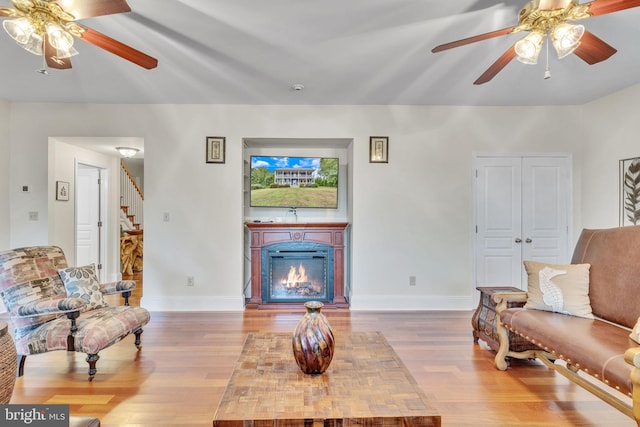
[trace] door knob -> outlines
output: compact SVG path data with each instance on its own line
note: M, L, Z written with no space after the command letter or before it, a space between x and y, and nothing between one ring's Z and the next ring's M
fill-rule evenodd
M521 243L522 241L522 239L520 238L516 238L515 241L515 243Z
M528 238L524 241L527 243L532 243L532 239L530 238Z

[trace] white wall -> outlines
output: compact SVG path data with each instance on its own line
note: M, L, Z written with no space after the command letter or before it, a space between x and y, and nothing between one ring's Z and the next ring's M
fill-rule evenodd
M10 122L10 106L9 102L0 100L0 250L9 246L10 239L9 218L10 211L9 206L10 178L10 160L9 156L10 148L10 134L9 130Z
M137 105L95 105L11 103L11 177L15 183L32 182L37 189L27 201L11 187L11 246L47 241L47 138L63 136L137 136L145 140L145 279L143 305L153 310L222 310L243 308L243 196L242 192L243 138L352 138L349 188L352 218L351 267L352 309L471 309L475 291L472 282L472 153L477 152L571 152L578 163L586 146L581 107L532 107L307 106ZM206 135L226 136L226 164L206 164L204 156ZM389 135L389 164L368 163L370 135ZM37 224L28 221L28 211L36 208L41 214ZM581 166L575 165L574 184L580 189ZM195 276L195 287L186 287L187 276ZM409 287L408 276L417 276L417 286ZM573 201L579 210L582 196L578 193ZM163 222L163 212L170 213L170 222ZM580 221L573 221L577 230L581 227Z
M585 151L582 163L583 172L581 189L583 202L582 211L582 222L586 228L600 228L615 227L619 225L619 160L629 158L640 157L640 121L637 114L640 109L640 84L626 90L611 95L589 104L585 108L584 119L575 125L585 129L589 149Z

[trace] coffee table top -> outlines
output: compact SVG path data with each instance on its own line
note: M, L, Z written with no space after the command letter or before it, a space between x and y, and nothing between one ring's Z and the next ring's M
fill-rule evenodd
M213 423L214 427L228 427L243 426L245 421L260 421L259 426L277 425L282 426L314 425L323 420L348 420L352 422L370 422L376 419L376 425L393 426L441 426L441 419L396 353L380 332L335 333L336 347L332 363L324 374L315 376L306 375L298 367L293 357L291 340L293 335L286 333L250 333L248 337L216 413Z

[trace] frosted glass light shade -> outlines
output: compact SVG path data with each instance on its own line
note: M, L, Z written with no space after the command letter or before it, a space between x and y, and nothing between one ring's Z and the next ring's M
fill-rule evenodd
M34 31L34 28L31 23L27 18L24 17L16 19L3 21L3 27L8 34L19 44L24 44L28 42L29 38Z
M73 45L73 36L59 26L54 24L49 23L47 27L48 38L51 45L56 49L65 51L70 49Z
M30 36L26 43L18 43L22 48L35 55L41 56L43 53L43 40L42 36L34 32Z
M534 31L516 43L514 47L516 54L516 58L521 62L527 64L536 64L539 56L544 39L544 35L538 31Z
M576 25L567 23L563 23L556 26L552 31L550 37L559 59L563 58L574 52L576 48L580 45L582 37L585 31L584 25Z
M116 147L116 149L122 156L126 158L133 157L139 150L135 148L127 147Z

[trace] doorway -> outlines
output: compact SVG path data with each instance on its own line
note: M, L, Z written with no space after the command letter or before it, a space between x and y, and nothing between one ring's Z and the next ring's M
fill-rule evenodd
M75 191L76 197L75 232L76 237L75 252L76 256L75 265L81 266L95 263L99 280L104 281L103 270L105 246L103 219L107 210L107 204L104 188L106 171L101 168L86 164L78 163L76 169L76 187Z
M545 155L479 155L474 158L475 177L474 196L475 204L474 277L476 286L512 286L526 290L527 279L523 264L524 259L559 264L567 263L569 256L569 220L572 214L570 179L570 156L562 154Z

